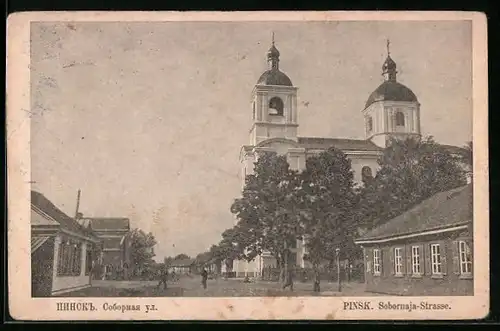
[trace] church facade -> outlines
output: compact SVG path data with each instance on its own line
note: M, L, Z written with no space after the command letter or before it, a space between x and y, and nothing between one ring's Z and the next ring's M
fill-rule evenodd
M248 145L243 145L240 152L242 186L247 175L252 174L254 164L262 152L272 151L286 156L291 168L297 170L304 170L307 157L318 154L332 147L342 150L351 161L355 182L361 182L364 176L374 176L378 170L378 160L391 137L397 138L420 137L420 105L416 96L410 89L397 81L397 67L390 55L388 42L387 48L388 54L382 68L383 82L368 98L362 111L364 119L365 139L354 139L327 137L302 137L298 135L299 122L297 101L298 87L294 86L291 79L279 68L280 54L273 41L267 55L268 69L259 78L251 94L252 123ZM237 277L261 275L264 269L276 266L276 260L269 254L265 252L250 262L238 260L233 262L233 270ZM305 252L304 242L299 241L291 248L293 260L297 267L307 267L308 263L303 259Z

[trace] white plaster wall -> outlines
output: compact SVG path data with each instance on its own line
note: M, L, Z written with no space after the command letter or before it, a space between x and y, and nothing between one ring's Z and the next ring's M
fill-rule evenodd
M370 167L372 171L372 175L375 176L379 169L379 166L377 161L378 159L379 158L375 157L351 156L347 156L351 161L351 166L353 170L354 174L354 181L358 183L362 183L362 175L361 171L364 166L368 166Z

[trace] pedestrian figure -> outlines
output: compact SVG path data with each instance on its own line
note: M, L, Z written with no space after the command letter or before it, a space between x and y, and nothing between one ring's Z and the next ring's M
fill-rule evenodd
M201 273L202 281L202 285L205 290L207 287L208 272L207 271L204 267Z
M157 287L159 289L162 283L165 291L167 289L167 285L168 271L166 268L162 268L160 272L160 279L159 283Z
M314 286L313 291L316 292L320 292L320 275L318 270L315 270L314 275Z
M283 287L283 289L287 289L285 288L290 287L291 291L293 291L293 273L291 269L287 274L285 283Z
M208 271L204 269L203 269L201 273L201 278L202 276L201 282L204 289L208 288L207 287L208 275Z

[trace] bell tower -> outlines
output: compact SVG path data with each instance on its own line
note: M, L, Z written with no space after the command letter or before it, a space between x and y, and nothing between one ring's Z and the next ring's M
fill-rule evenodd
M370 140L380 147L386 148L391 138L404 139L411 137L416 138L420 138L420 105L415 94L412 90L397 81L397 66L390 53L390 41L387 39L387 56L382 68L382 75L385 81L370 95L362 112L365 120L365 129L366 139Z
M270 48L267 53L268 69L261 75L252 92L251 96L252 118L252 126L250 130L250 145L254 146L265 140L273 138L283 138L297 141L297 130L298 126L297 109L297 88L294 87L289 77L279 69L280 53L276 47L273 34L272 43Z

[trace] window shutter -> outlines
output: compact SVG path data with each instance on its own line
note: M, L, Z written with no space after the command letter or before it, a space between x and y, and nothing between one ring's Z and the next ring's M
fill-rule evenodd
M445 275L447 274L447 255L448 251L447 249L447 245L446 241L442 241L441 243L440 241L440 248L441 262L442 274Z
M384 271L384 252L382 248L379 249L380 259L379 258L380 262L380 274L382 275Z
M390 247L389 250L389 254L390 260L389 258L390 264L390 269L391 275L394 275L395 273L395 247Z
M426 270L424 250L425 245L422 244L418 246L419 248L419 258L420 272L421 274L425 274Z
M425 265L424 269L425 275L430 275L432 274L431 263L431 257L430 244L426 243L428 244L424 244L424 248L422 252L423 258L424 263Z
M470 250L471 265L471 273L473 273L474 267L474 252L473 241L469 239L469 240L466 241Z
M366 268L366 272L368 273L372 273L371 263L370 250L366 250L365 248L365 254Z
M459 242L460 241L456 240L452 242L452 252L453 266L453 270L454 274L460 274L460 267L459 248Z
M408 275L411 274L411 246L404 246L403 249L403 273ZM404 259L404 258L406 258L406 265Z
M412 273L411 258L412 249L411 247L413 246L406 246L405 248L406 264L406 268L405 273L409 275L413 274Z

